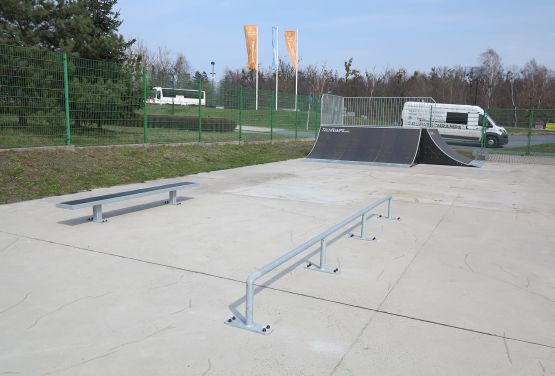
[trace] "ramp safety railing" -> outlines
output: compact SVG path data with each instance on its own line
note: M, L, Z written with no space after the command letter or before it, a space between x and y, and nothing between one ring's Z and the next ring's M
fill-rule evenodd
M386 126L401 126L402 111L406 102L436 103L434 99L430 97L345 97L328 94L323 94L321 98L320 117L321 126Z
M254 300L254 287L257 280L299 254L307 250L320 241L320 264L316 265L309 263L306 267L311 270L334 274L338 272L337 268L328 267L326 263L326 254L327 248L326 239L333 234L359 218L361 222L360 236L352 236L352 238L363 240L376 240L373 236L367 236L367 220L372 217L385 218L375 213L371 214L370 211L387 202L387 215L386 219L392 219L397 220L401 217L393 217L391 207L392 196L389 195L375 201L371 204L338 223L330 227L326 230L303 243L249 275L246 280L246 293L245 298L246 306L244 319L234 316L228 319L225 323L232 326L266 335L271 333L272 329L270 325L262 325L254 322L253 318Z

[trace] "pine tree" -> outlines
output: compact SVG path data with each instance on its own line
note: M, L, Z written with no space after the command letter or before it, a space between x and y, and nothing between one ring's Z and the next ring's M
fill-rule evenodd
M61 0L57 1L47 0L1 0L0 5L0 43L25 46L45 47L53 51L64 51L84 58L120 62L125 59L125 51L136 41L133 39L126 41L117 30L122 23L119 12L112 10L118 0Z

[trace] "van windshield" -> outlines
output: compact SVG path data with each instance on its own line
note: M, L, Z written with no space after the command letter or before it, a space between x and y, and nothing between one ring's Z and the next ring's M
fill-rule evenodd
M493 127L497 127L497 126L494 120L488 115L487 116L488 121L489 125L488 123L488 128Z
M496 126L496 124L494 120L488 115L486 115L487 123L486 127L489 128L497 127ZM479 117L479 126L483 126L484 118L484 116L480 114Z

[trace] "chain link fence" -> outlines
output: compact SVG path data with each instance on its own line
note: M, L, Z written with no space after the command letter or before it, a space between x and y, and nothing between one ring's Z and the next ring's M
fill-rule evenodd
M0 144L4 147L11 147L29 145L59 145L66 143L65 113L64 108L64 63L62 54L54 54L38 50L0 46Z
M531 155L544 156L555 156L555 109L524 109L514 108L512 109L490 109L486 111L495 121L497 125L506 128L509 134L509 143L501 148L488 149L488 152L494 154L509 154L529 156Z
M315 138L320 126L320 103L311 96L278 92L277 105L275 92L259 90L257 102L255 89L241 86L221 86L202 79L194 80L162 76L139 65L119 64L83 59L39 49L0 45L0 148L70 145L78 146L153 143L226 142L247 142Z

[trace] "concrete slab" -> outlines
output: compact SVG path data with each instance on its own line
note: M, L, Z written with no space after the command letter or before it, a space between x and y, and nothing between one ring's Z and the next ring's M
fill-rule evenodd
M534 346L504 339L486 336L471 332L454 330L440 326L381 315L375 315L367 324L347 354L330 374L338 376L343 375L368 374L375 375L413 375L417 376L444 375L492 375L549 375L555 367L555 355L552 349Z
M316 163L295 160L152 182L158 184L187 180L199 183L198 187L181 193L181 206L163 206L164 194L105 206L106 224L88 223L89 210L56 210L55 204L65 200L144 187L136 184L0 206L0 373L28 375L215 374L219 375L344 374L555 374L555 256L552 226L555 204L550 193L555 182L555 167L489 163L480 169L422 165L407 169ZM339 275L318 274L301 267L308 260L318 262L317 247L258 282L267 286L255 297L255 321L271 324L276 331L267 337L223 325L232 308L243 312L244 281L248 274L386 193L394 196L393 210L402 221L369 220L368 231L378 238L372 242L352 240L348 233L361 231L358 226L337 235L328 249L329 264L340 268Z

